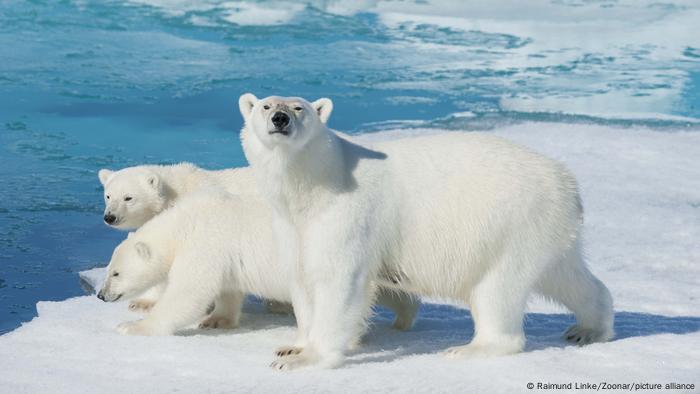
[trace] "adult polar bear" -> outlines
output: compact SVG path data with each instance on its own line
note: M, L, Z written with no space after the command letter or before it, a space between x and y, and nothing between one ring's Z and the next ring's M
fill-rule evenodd
M567 306L576 315L577 323L565 332L566 339L582 344L610 339L613 334L612 300L608 289L588 270L581 256L579 237L582 209L575 179L563 165L494 136L474 133L455 133L398 140L362 146L325 126L333 107L329 98L310 103L300 98L270 97L260 100L248 92L240 97L239 106L245 121L241 136L245 153L273 210L280 259L293 268L292 299L299 326L299 340L271 364L274 369L290 369L312 364L332 367L341 363L348 342L362 326L371 304L369 287L372 280L422 295L453 299L469 305L475 322L475 336L469 344L448 349L449 355L482 356L510 354L523 350L525 340L522 323L527 297L532 289Z

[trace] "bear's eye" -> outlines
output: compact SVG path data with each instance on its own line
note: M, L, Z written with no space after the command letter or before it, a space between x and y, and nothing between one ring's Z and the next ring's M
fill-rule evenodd
M115 272L111 275L114 277L120 276L119 275L119 273L117 272Z
M132 197L126 197L125 196L124 201L131 201L132 199Z
M108 199L110 199L110 196L108 195L105 197Z
M299 106L294 107L294 110L297 111L302 111L303 109L303 107Z
M270 109L270 105L264 105L263 107L265 110L269 110Z

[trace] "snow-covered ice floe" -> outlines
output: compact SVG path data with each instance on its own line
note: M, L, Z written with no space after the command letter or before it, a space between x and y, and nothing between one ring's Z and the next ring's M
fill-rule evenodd
M589 125L530 123L500 128L493 132L565 162L579 178L585 209L585 243L590 267L612 291L616 307L616 337L612 342L584 347L568 346L559 336L574 319L563 310L533 298L525 323L528 344L524 354L488 359L447 359L438 353L448 347L466 342L474 332L469 312L437 303L424 304L414 328L407 332L392 331L390 311L378 310L362 346L350 356L347 364L336 370L302 370L284 374L268 368L275 347L293 342L295 330L293 316L268 313L259 300L249 299L239 328L232 331L188 329L173 337L127 337L115 333L118 323L139 318L122 303L107 304L90 295L59 302L39 302L37 318L0 338L0 351L4 367L0 369L0 390L4 392L219 392L371 392L527 392L527 383L661 383L700 384L700 204L700 133L697 129L657 130ZM398 130L359 136L365 141L436 132L430 129ZM104 276L103 268L80 273L86 288L98 288Z

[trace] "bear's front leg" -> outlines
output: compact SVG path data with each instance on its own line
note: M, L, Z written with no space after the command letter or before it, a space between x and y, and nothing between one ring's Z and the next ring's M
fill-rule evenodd
M165 284L161 283L149 289L141 296L137 299L130 301L128 307L130 311L145 313L149 313L158 300L162 295L165 289Z
M313 312L313 304L305 282L306 278L303 270L299 266L299 242L298 230L288 220L281 216L275 215L273 219L273 229L276 241L275 250L275 258L279 260L279 264L283 267L289 267L290 278L289 283L290 296L297 325L297 337L294 344L282 346L275 350L275 354L279 357L284 357L299 354L304 348L308 341L308 334Z
M168 276L168 283L162 297L155 305L151 311L143 320L127 323L119 326L119 332L129 335L170 335L194 323L203 316L211 303L213 294L220 294L221 289L217 286L221 281L221 270L215 265L208 265L201 261L194 252L184 253L176 257Z
M302 284L307 284L306 293L311 295L313 306L308 342L302 351L297 354L279 358L271 364L272 369L289 370L314 365L331 368L341 364L346 350L356 341L362 331L365 321L371 310L371 293L369 277L370 257L366 254L366 247L360 247L364 242L360 238L349 237L345 234L339 234L337 242L311 242L314 247L303 248L305 252L301 266L304 272ZM313 236L306 239L313 240ZM328 236L326 229L326 241Z
M312 323L313 313L313 305L312 300L305 286L303 275L300 275L301 271L296 271L292 273L292 279L290 283L290 293L295 317L297 324L297 338L293 346L281 346L275 350L275 354L279 357L285 357L300 354L304 349L308 342L309 331Z

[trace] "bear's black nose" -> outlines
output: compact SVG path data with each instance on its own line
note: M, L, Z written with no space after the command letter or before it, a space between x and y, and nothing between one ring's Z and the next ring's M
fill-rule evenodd
M286 113L282 112L276 112L273 116L271 120L274 125L277 129L282 129L289 125L290 120L289 116Z
M116 220L116 216L110 213L104 215L104 221L108 224L113 224Z
M97 295L98 299L103 300L101 301L105 301L104 295L102 291L100 291Z

